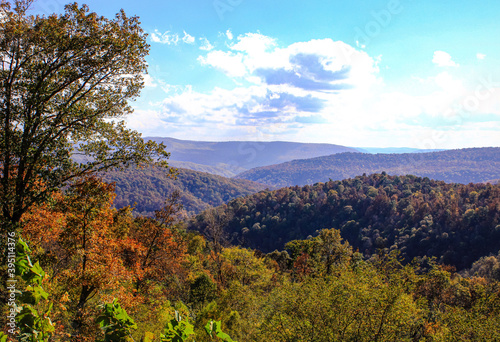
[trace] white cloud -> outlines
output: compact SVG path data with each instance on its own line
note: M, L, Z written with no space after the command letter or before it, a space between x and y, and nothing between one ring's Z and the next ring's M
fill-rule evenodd
M436 144L432 148L462 147L467 141L458 136L466 130L471 142L477 142L478 136L490 145L499 145L492 143L500 126L500 99L489 90L492 86L498 95L497 83L477 89L478 84L472 84L448 70L423 78L416 74L409 87L402 87L396 91L389 89L380 78L378 64L381 58L371 56L366 52L339 41L320 39L294 43L287 46L279 46L275 39L255 32L239 36L230 44L217 50L204 38L198 38L208 49L197 59L203 66L215 68L239 83L234 89L214 88L207 92L199 92L189 88L172 87L166 98L155 111L144 111L144 121L133 113L131 125L143 133L190 139L195 135L197 139L274 140L329 142L353 146L410 146L428 148L427 144ZM436 51L434 63L441 66L457 65L447 53ZM446 132L444 139L438 139L432 136ZM464 109L469 107L468 112L464 115ZM413 88L418 83L418 91Z
M155 30L151 35L151 40L152 42L166 44L171 45L171 44L175 45L179 42L179 38L178 34L174 33L170 33L170 31L167 31L163 33L157 30Z
M246 33L248 34L238 36L238 42L230 46L232 50L240 51L248 53L251 53L255 51L261 52L266 50L276 45L275 39L258 33Z
M183 42L189 44L193 44L195 42L195 38L187 33L185 32L187 31L183 31L184 35L182 39Z
M213 49L214 47L207 38L203 37L199 38L199 39L202 43L200 47L200 51L201 50L209 51Z
M258 83L265 82L277 85L282 79L282 84L294 84L300 87L322 87L335 89L342 84L358 87L367 87L377 82L378 65L378 58L372 58L366 52L357 50L345 43L328 39L321 39L295 43L283 48L277 46L275 39L256 33L249 33L238 36L237 42L228 46L228 51L214 50L205 55L199 57L199 61L204 65L210 66L222 71L231 77L241 77L252 83Z
M157 135L161 136L169 128L169 124L162 120L162 113L154 109L146 110L135 109L133 113L127 116L126 120L129 127L144 133L148 135Z
M465 90L462 82L451 75L447 72L441 72L435 77L435 81L437 85L443 89L447 94L458 95L462 94Z
M230 29L229 28L226 32L226 35L229 40L232 40L233 39L233 35Z
M484 60L486 56L486 55L481 53L477 53L476 55L477 59L482 60Z
M195 41L195 37L192 36L185 31L183 31L183 36L181 39L178 33L171 33L170 31L166 31L162 33L156 29L155 31L151 33L151 42L158 43L170 45L176 45L181 42L188 44L193 44Z
M242 60L243 56L230 52L226 52L218 50L208 53L206 57L200 56L198 59L202 65L209 65L217 69L221 70L227 74L232 77L241 77L247 74L246 68Z
M440 67L457 67L460 65L453 61L451 55L446 52L442 51L435 51L434 53L432 62Z

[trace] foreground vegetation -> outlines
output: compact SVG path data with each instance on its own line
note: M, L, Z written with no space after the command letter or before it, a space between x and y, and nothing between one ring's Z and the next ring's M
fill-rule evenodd
M375 341L491 341L500 339L500 256L484 257L462 275L430 258L407 264L403 263L396 252L375 254L367 260L342 239L339 229L322 229L316 237L288 242L284 250L267 254L235 246L223 246L221 240L210 234L208 239L194 232L187 232L175 218L180 208L177 194L172 195L154 218L133 217L129 209L113 210L114 188L95 178L90 178L74 185L64 193L54 193L54 200L33 208L24 218L22 234L31 250L31 262L45 273L37 272L42 290L34 291L31 276L24 276L18 259L19 282L26 284L26 289L38 293L38 301L18 299L24 311L29 305L31 314L50 320L51 324L33 326L17 322L24 333L39 331L28 340L61 341L138 341L195 341ZM182 339L167 338L169 331L188 331ZM212 337L205 332L207 324L213 331Z

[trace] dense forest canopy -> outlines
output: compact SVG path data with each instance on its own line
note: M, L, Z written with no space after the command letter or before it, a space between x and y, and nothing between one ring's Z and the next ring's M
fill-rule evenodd
M387 251L399 250L407 261L418 256L437 257L438 261L462 269L469 266L479 257L498 251L500 235L500 186L488 184L452 184L414 176L391 176L383 173L312 185L288 187L273 191L262 191L256 194L230 201L224 209L231 218L224 228L236 243L266 252L282 249L288 241L316 235L318 230L325 228L336 228L351 245L366 256L374 255L380 249ZM207 228L203 213L191 221L190 228L202 232Z
M129 211L112 209L113 187L91 177L67 192L54 194L54 201L33 208L24 219L24 234L32 251L23 243L18 245L19 287L24 286L25 296L18 298L23 311L19 316L20 334L35 341L138 341L166 342L178 335L178 341L226 341L285 342L293 340L312 342L338 340L372 341L375 335L379 341L494 341L499 339L500 311L500 254L482 257L461 275L427 257L412 263L403 263L396 250L388 254L380 252L367 259L341 236L343 230L321 229L314 237L287 242L285 249L266 254L237 246L225 246L213 235L207 238L185 230L177 220L178 198L172 196L154 218L133 217ZM408 177L401 182L414 187L423 186L420 191L427 194L438 186L444 191L454 192L457 198L475 198L478 203L486 203L488 196L498 192L498 188L452 188L443 183ZM371 184L370 195L374 194L378 181L387 186L398 178L376 175L329 184L330 190L344 188L345 192L363 194L365 185ZM315 197L313 190L326 186L318 183L315 187L290 189L297 193ZM225 218L222 211L211 216L212 229ZM461 255L469 255L467 247L460 243ZM260 196L272 198L273 194L262 192ZM351 183L360 186L349 189Z

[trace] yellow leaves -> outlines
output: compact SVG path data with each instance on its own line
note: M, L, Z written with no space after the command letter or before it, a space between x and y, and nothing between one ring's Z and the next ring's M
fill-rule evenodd
M272 276L272 271L267 267L264 259L255 256L254 251L238 247L224 248L221 254L222 265L221 266L221 271L227 282L234 280L239 281L242 285L246 285L254 287L262 286L268 283Z
M66 291L60 299L60 301L64 303L65 302L71 301L70 300L70 298L68 292Z

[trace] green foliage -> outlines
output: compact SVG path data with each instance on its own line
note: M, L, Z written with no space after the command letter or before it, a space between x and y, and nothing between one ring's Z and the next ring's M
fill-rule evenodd
M190 285L190 301L195 304L201 304L212 301L216 296L216 292L217 286L207 274L203 273L196 278Z
M164 334L160 334L160 342L184 342L189 340L190 336L194 335L194 326L186 320L182 320L182 317L176 309L174 317L167 324L163 333Z
M134 321L120 305L115 298L113 302L102 305L101 314L96 321L104 333L104 338L101 342L108 342L133 341L131 334L131 329L137 329L137 326Z
M225 342L238 342L231 339L231 338L228 334L224 333L221 328L221 322L219 321L214 321L212 320L205 325L205 330L212 340L213 340L214 336L215 336L219 339Z
M44 342L49 341L55 329L50 317L53 304L47 300L49 295L42 286L42 282L45 277L45 273L37 261L33 266L29 256L31 252L26 243L20 238L16 246L16 274L20 276L26 283L26 287L18 298L19 302L18 312L16 319L19 329L20 340L25 341L42 341Z
M309 277L298 283L285 282L270 293L264 306L264 317L261 328L264 340L281 341L309 341L313 342L328 341L413 341L413 336L420 331L424 316L420 306L405 289L404 284L409 279L398 281L399 273L406 270L392 270L394 278L389 282L379 270L366 262L353 269L340 264L333 266L332 270L335 276L317 277Z
M165 169L148 167L146 168L129 168L120 171L116 170L107 172L102 176L106 182L115 182L117 195L115 202L116 207L134 206L134 211L145 216L153 216L154 211L160 209L165 198L175 191L179 191L184 208L189 213L198 213L210 206L218 206L232 199L254 193L264 189L264 185L241 179L232 179L201 172L178 168L174 180Z

